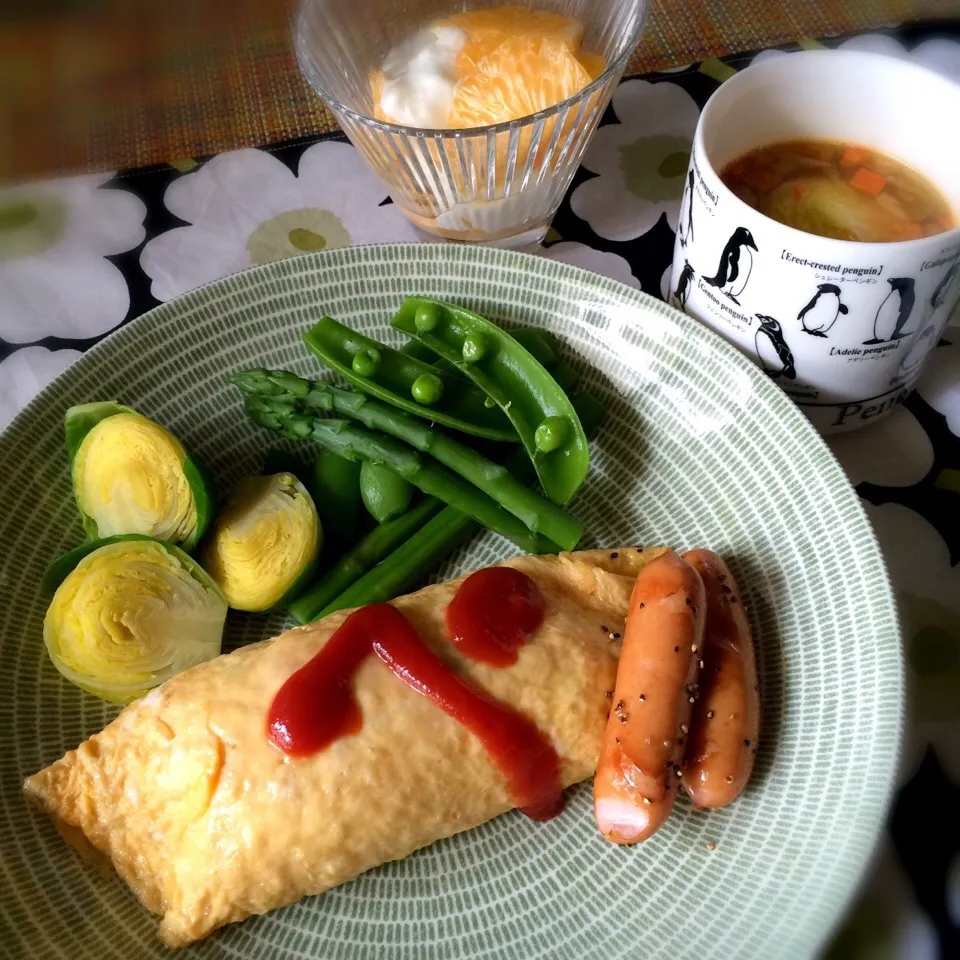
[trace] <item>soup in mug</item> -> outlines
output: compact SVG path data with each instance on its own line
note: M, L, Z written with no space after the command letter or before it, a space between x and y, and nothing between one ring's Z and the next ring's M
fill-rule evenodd
M927 178L887 155L865 147L826 140L805 139L779 142L755 149L728 164L719 175L724 184L745 203L774 220L807 233L835 239L864 242L895 242L935 235L953 228L957 222L947 200Z

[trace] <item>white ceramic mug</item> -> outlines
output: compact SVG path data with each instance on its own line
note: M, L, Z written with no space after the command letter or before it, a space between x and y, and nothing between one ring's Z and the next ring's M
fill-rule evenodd
M830 139L870 147L895 158L928 177L960 213L960 86L917 65L872 53L822 50L785 55L750 67L723 83L704 108L698 125L679 219L670 289L670 302L720 333L757 362L795 401L821 431L830 432L857 428L888 414L908 397L960 294L960 228L929 238L889 243L861 243L823 238L782 225L748 206L723 185L718 174L728 163L759 146L800 138Z

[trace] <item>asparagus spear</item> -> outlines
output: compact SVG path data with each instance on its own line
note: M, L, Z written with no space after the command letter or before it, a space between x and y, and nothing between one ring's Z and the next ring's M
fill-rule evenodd
M582 533L582 526L562 508L515 478L504 466L487 459L477 452L429 425L423 420L363 394L339 389L328 383L304 380L289 372L254 369L234 374L231 380L246 396L294 404L297 410L308 413L314 410L332 411L362 423L369 429L383 431L430 455L478 488L519 519L532 533L544 535L565 550L573 550Z
M398 546L412 536L428 521L437 515L444 506L442 502L432 497L427 497L398 517L377 525L327 571L324 576L290 605L287 612L299 623L305 624L317 619L329 604Z
M402 594L419 582L477 530L477 525L472 519L453 507L447 506L398 548L315 614L314 619L319 619L335 611L390 600Z
M316 614L315 620L338 610L391 600L424 580L429 573L473 534L477 525L458 510L448 506L430 520L414 535ZM599 428L605 413L604 405L592 396L585 394L572 397L572 401L587 436L592 437ZM523 451L517 451L508 462L511 469L532 479L534 475L532 465Z
M296 404L287 400L248 396L244 399L246 412L254 422L294 439L312 440L348 459L357 461L368 460L388 467L427 494L437 498L469 515L478 522L511 540L524 551L534 553L555 552L558 548L546 538L529 530L523 523L488 496L429 457L423 457L414 449L384 434L358 426L344 420L327 420L299 412Z

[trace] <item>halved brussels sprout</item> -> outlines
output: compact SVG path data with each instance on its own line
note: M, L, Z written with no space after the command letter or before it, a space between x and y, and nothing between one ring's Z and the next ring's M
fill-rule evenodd
M112 703L127 704L181 671L219 655L227 605L222 592L196 561L171 543L138 535L125 535L85 544L57 560L46 573L44 585L56 591L45 616L43 634L51 660L62 675L80 688Z
M196 545L209 522L214 498L208 480L177 439L162 426L120 403L105 401L70 407L65 414L66 446L71 457L74 492L86 532L94 539L133 532L176 543L189 551Z
M206 568L223 591L230 606L234 609L257 612L281 608L305 587L315 568L321 544L321 528L313 501L303 484L290 473L279 473L272 476L246 478L236 485L216 521L205 549Z

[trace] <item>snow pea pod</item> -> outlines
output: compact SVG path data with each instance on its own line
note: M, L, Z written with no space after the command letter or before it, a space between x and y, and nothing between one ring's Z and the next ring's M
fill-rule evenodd
M512 336L540 362L545 368L553 373L555 368L567 368L561 359L559 342L553 334L543 328L527 327L512 331ZM400 348L400 352L446 371L459 373L454 366L445 359L436 355L428 346L416 340L410 340ZM564 385L564 390L569 389Z
M578 415L568 396L542 364L511 335L488 320L459 306L423 297L408 297L391 323L395 328L429 347L465 374L503 411L513 424L532 462L545 493L557 503L567 503L582 483L589 468L588 444Z
M484 393L471 383L375 341L328 317L323 317L314 327L303 335L304 342L319 359L362 391L416 415L462 432L490 439L517 442L517 432L499 408L486 406Z

